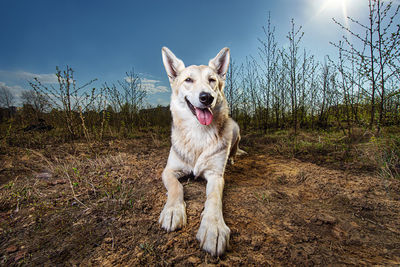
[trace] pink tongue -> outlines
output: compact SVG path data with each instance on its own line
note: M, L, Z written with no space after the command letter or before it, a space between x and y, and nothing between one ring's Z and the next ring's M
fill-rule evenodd
M209 109L203 109L195 108L197 118L199 122L203 125L207 125L211 124L213 117L213 116Z

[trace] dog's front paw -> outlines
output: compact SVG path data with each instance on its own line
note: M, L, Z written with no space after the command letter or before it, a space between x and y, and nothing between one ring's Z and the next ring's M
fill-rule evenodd
M230 230L225 223L222 217L220 218L213 216L203 216L200 227L196 236L199 242L202 249L208 252L213 256L219 256L223 254L229 246Z
M159 222L163 228L169 232L169 231L173 231L182 227L185 226L187 221L186 210L185 211L186 206L184 202L173 205L168 205L168 203L164 206L163 210L160 215Z

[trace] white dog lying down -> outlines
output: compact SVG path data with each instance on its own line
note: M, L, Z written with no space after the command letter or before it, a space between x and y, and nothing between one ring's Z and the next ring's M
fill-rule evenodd
M210 60L208 66L202 65L185 67L183 62L179 59L167 48L163 46L162 51L163 62L171 85L172 91L170 106L173 120L172 126L171 147L167 164L162 174L162 178L168 193L167 201L158 221L166 231L173 231L186 225L187 219L182 185L177 179L182 176L193 173L195 177L201 176L207 180L206 194L207 198L201 217L201 223L196 237L199 241L202 248L214 256L219 256L223 254L229 245L230 230L224 222L222 210L222 198L224 183L224 172L228 157L231 161L235 155L245 153L238 148L240 137L238 124L228 116L229 108L223 91L230 58L229 48L223 48L214 59Z

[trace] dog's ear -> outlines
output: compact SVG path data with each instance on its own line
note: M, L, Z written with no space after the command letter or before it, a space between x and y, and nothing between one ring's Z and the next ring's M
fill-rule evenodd
M229 48L225 47L219 52L217 56L209 61L209 67L213 68L222 79L225 80L226 74L227 73L230 59L230 52Z
M162 50L162 55L163 63L165 67L169 79L171 83L185 67L183 61L177 58L167 47L163 47Z

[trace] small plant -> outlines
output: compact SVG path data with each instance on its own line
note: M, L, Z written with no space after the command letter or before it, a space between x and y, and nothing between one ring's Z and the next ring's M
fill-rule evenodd
M21 205L26 205L30 203L36 199L36 196L33 191L32 187L28 186L24 184L16 184L15 182L11 181L10 182L4 185L3 185L1 189L5 190L4 194L5 198L2 199L6 201L5 202L0 204L4 205L4 204L15 209L16 212L20 211Z
M75 175L79 177L79 170L75 167L72 168L72 169Z
M255 193L256 198L260 201L265 202L266 202L268 205L270 201L270 197L268 193L266 192L261 193L263 194L257 193Z
M281 174L283 175L278 176L276 181L277 181L278 184L284 185L288 183L288 180L286 175L285 174Z
M153 245L146 242L147 243L143 243L139 244L139 248L143 250L145 254L149 254L150 255L154 254L154 250Z
M3 189L10 189L14 186L14 182L10 181L10 182L4 185L3 184Z
M381 146L383 148L379 156L378 154L378 160L380 167L380 175L384 177L389 178L400 179L400 139L392 138L387 140L385 144Z
M298 181L298 183L302 183L306 181L307 177L306 172L302 170L300 171L299 171L297 175L296 176L296 177Z
M395 136L385 137L378 137L372 136L369 141L364 146L360 148L360 159L365 161L376 169L379 176L386 179L400 179L400 138Z

